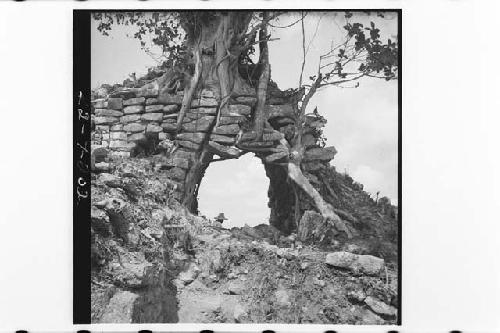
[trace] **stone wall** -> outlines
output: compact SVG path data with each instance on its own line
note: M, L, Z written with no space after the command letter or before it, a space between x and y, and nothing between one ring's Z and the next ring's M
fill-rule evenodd
M289 158L289 151L286 146L293 141L297 120L293 105L293 98L280 91L274 84L270 86L266 113L268 117L263 140L255 141L256 133L250 129L255 105L257 100L255 95L233 93L227 105L219 111L220 96L217 89L204 88L195 95L184 117L180 131L176 132L176 125L183 100L183 91L175 92L166 84L162 85L166 74L139 86L127 87L115 86L112 92L101 93L99 97L92 101L93 109L92 121L95 125L92 134L92 149L103 148L109 150L109 156L125 158L138 155L156 145L165 145L171 147L161 166L170 178L176 182L176 196L191 211L196 212L198 188L206 169L213 160L237 158L246 152L253 152L266 166L266 172L272 184L279 186L269 190L272 224L277 223L283 231L290 232L293 228L293 206L296 199L293 191L284 174L272 166L281 163L286 163ZM326 167L337 151L332 147L318 147L318 132L314 130L322 127L325 123L314 116L306 119L306 129L303 138L306 148L304 163L305 171ZM279 213L272 208L279 207ZM307 205L301 211L311 207Z

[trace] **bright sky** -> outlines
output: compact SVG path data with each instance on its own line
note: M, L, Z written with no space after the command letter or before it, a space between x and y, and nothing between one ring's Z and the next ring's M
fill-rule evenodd
M357 181L365 185L365 190L374 195L378 191L384 196L388 196L393 203L397 203L397 173L398 169L397 152L398 117L397 100L398 82L367 78L361 80L358 89L347 89L329 87L317 93L309 104L310 111L317 106L319 112L327 118L328 122L324 130L328 145L336 146L338 154L331 163L340 172L346 171ZM212 218L222 211L228 219L227 226L257 225L268 221L267 192L269 182L261 162L249 153L239 159L214 163L208 169L200 187L199 204L201 213ZM129 27L120 26L113 29L109 37L101 36L93 22L92 31L92 71L91 76L92 88L104 83L115 83L123 81L131 72L145 73L148 67L156 65L156 61L140 49L139 41L126 37L131 31ZM286 29L272 28L272 37L280 39L269 43L272 78L282 90L298 86L302 57L302 39L300 23ZM342 13L309 13L305 19L306 45L311 41L304 73L305 78L315 74L317 70L319 55L328 51L333 40L335 46L345 35L342 27L345 23ZM391 38L395 42L397 33L397 18L393 15L380 18L373 15L355 14L351 21L368 25L372 20L381 31L381 39ZM300 15L292 14L273 24L279 26L284 26L296 20Z

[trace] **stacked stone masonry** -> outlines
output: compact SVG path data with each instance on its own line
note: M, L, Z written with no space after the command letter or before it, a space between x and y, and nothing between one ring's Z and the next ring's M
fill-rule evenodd
M282 96L269 96L266 111L268 118L262 141L255 141L256 133L250 129L254 110L257 100L255 96L247 95L233 95L226 106L222 108L219 115L219 100L217 91L204 89L196 94L185 114L179 131L177 131L177 123L184 97L182 90L176 93L167 92L158 84L159 80L155 80L139 88L121 88L92 101L92 119L94 126L92 133L92 149L105 148L111 157L126 158L140 154L152 142L159 145L163 143L170 148L162 167L172 180L178 182L177 191L180 199L186 196L194 196L196 201L197 189L186 191L188 184L199 183L208 165L216 155L223 159L236 158L247 152L253 152L266 164L285 163L290 158L287 146L293 138L297 119L291 100ZM304 165L319 169L322 165L326 166L336 153L334 146L324 148L317 146L317 135L310 134L316 129L324 126L315 119L306 118L306 132L303 138L307 150L304 155ZM197 202L190 208L197 210Z

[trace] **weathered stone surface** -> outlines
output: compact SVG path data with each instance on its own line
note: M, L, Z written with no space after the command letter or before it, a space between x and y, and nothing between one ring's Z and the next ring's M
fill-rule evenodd
M216 107L218 104L216 99L214 98L202 96L200 99L193 99L191 103L191 107Z
M200 271L200 270L196 264L192 263L191 263L186 270L179 273L178 278L182 283L186 285L190 283L195 280L198 275Z
M128 89L127 88L111 93L109 96L114 98L117 97L124 99L128 99L136 97L136 90L134 89Z
M242 152L242 151L234 147L225 146L213 141L209 141L208 146L209 148L213 153L225 158L236 158L240 156Z
M351 270L356 273L371 275L377 275L385 268L384 260L380 258L374 256L368 255L359 255L347 252L339 251L341 252L334 252L327 255L325 260L326 264L333 266Z
M199 145L194 143L190 141L180 140L178 140L177 143L181 146L194 150L197 150L199 147Z
M100 116L109 116L116 117L120 117L124 114L121 111L109 109L95 109L95 115L99 117Z
M208 131L215 119L215 117L209 116L205 116L205 117L198 119L197 120L185 123L182 124L182 128L184 131L191 132L204 132Z
M140 252L125 252L120 254L120 258L119 265L115 269L115 279L117 283L132 288L142 287L146 285L147 281L146 282L147 270L153 265L145 259L144 253Z
M170 114L178 112L179 108L179 106L175 104L171 104L173 105L166 105L162 108L162 112L166 114Z
M123 108L123 99L121 98L115 98L111 97L109 98L108 99L108 107L109 109L120 110Z
M203 140L205 136L205 133L197 132L192 132L190 133L183 133L177 134L176 139L181 140L187 140L193 142L197 144L200 144Z
M295 124L295 120L291 118L285 117L287 118L278 118L275 120L274 121L277 125L282 126L290 125L291 124Z
M232 125L222 125L217 127L217 128L212 132L216 134L227 135L234 135L238 134L239 130L240 130L239 126L235 124L230 124Z
M364 299L365 304L367 304L371 310L380 315L385 316L383 317L395 318L397 314L397 309L371 296L369 296Z
M174 167L166 171L166 174L171 178L175 180L182 181L183 181L186 175L186 171L178 167Z
M91 210L91 224L92 228L96 233L101 235L105 237L109 237L112 233L112 228L109 219L109 217L105 211L101 209L99 209L92 205ZM107 173L103 173L100 175L110 175Z
M175 132L177 127L175 123L165 122L164 121L161 125L164 131L169 132Z
M227 108L223 109L222 115L229 115L236 116L241 115L246 116L251 114L251 107L247 105L239 104L234 104L232 105L228 105Z
M120 177L117 176L109 173L103 173L99 175L98 180L108 186L113 187L117 187L121 185L121 181Z
M158 104L158 99L156 98L147 98L145 102L146 105Z
M150 121L161 122L163 118L163 114L161 113L145 113L147 114L142 114L141 119L146 121Z
M133 105L129 106L126 106L123 110L124 113L127 114L131 114L140 113L144 111L144 106L142 105Z
M168 139L170 139L170 135L167 133L162 132L158 133L158 138L160 141Z
M146 136L145 133L135 133L128 136L128 141L131 142L144 141L146 140Z
M284 104L286 105L266 105L266 114L268 115L268 119L270 119L278 117L285 117L294 118L294 114L292 106L288 104Z
M157 97L157 101L162 104L178 104L178 105L182 104L182 101L183 97L179 95L173 95L166 93L162 93Z
M274 130L270 130L266 129L263 134L263 141L278 141L284 138L283 134L279 132ZM242 142L254 140L256 139L256 132L254 131L250 131L243 133L243 134L240 140Z
M127 136L126 132L120 131L110 132L110 139L113 140L127 140Z
M286 104L287 102L287 100L285 98L276 96L269 96L266 101L268 104L272 104L277 105Z
M106 98L105 100L104 98L102 99L97 99L93 101L92 102L92 106L93 104L94 108L99 109L99 108L104 109L108 107L108 103Z
M125 125L124 124L123 130L127 131L128 132L133 132L133 133L137 132L141 132L145 130L145 126L141 124L137 123L130 123Z
M282 151L280 152L274 153L265 157L265 162L268 163L279 162L284 161L288 159L288 152L286 151Z
M140 89L137 93L136 95L139 97L155 97L158 95L159 91L159 86L157 82L156 81L152 81L154 82L149 83L142 87Z
M133 314L134 304L139 295L128 291L122 291L120 290L111 298L102 315L100 319L99 318L99 323L133 323Z
M139 114L131 114L129 115L125 115L120 118L120 122L125 124L126 123L134 122L139 120L141 119L141 115Z
M235 143L236 138L233 136L228 136L216 134L211 134L210 139L212 141L223 144L230 145Z
M130 157L130 152L118 151L112 151L111 153L110 151L110 156L121 158L126 158Z
M247 120L245 116L221 116L219 120L219 125L226 125L233 124L237 124L241 121Z
M270 148L276 146L275 142L271 141L259 141L255 142L251 141L244 141L246 142L242 142L237 145L243 149L250 150L259 150L263 148Z
M133 98L122 101L124 106L137 105L143 104L145 102L145 98L143 97L139 97L137 98Z
M313 134L307 133L302 136L302 142L303 146L307 147L311 147L316 146L316 139Z
M198 113L202 113L208 115L215 115L217 110L215 107L211 108L212 107L198 107L200 108L196 108L195 112ZM194 110L193 111L194 113Z
M112 116L100 116L102 117L97 116L94 121L96 125L109 124L113 124L119 121L119 118Z
M101 162L99 163L95 163L93 170L94 170L97 172L108 172L111 170L111 166L110 163L105 162Z
M305 211L300 221L299 227L297 231L297 238L301 241L305 243L315 243L324 241L326 237L326 240L331 239L336 233L335 229L331 224L327 223L326 219L320 214L313 211Z
M195 155L195 152L189 151L183 149L179 149L175 151L174 156L174 157L179 158L183 158L189 160L193 159Z
M246 96L239 96L237 97L236 98L236 102L247 105L252 106L256 105L257 99L256 97Z
M163 105L157 104L155 105L147 105L145 108L145 112L156 112L163 111L164 107Z
M335 148L332 145L331 147L319 148L313 148L306 150L305 154L304 155L304 160L312 160L329 161L333 159L337 152Z
M168 159L167 160L165 164L165 165L171 167L178 167L184 169L188 169L189 167L189 160L188 160L184 158L174 157L172 157Z
M110 130L113 131L122 131L123 129L123 124L115 124L111 126ZM120 120L121 122L121 117Z
M135 148L135 143L131 143L124 140L114 140L110 141L110 148L114 148L127 151L127 150Z
M146 129L146 133L159 133L163 131L163 128L157 124L155 123L151 123L147 125Z
M108 125L97 125L96 123L96 132L106 133L110 131L110 126Z
M213 91L208 89L203 89L200 95L200 96L210 98L215 98L215 95Z

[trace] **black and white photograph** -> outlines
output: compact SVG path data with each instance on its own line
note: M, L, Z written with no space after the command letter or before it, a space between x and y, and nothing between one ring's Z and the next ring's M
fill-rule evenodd
M92 323L251 323L393 325L399 323L400 174L399 147L400 128L399 83L400 10L340 11L106 11L84 12L90 20L91 158L90 247L91 277L90 290Z

